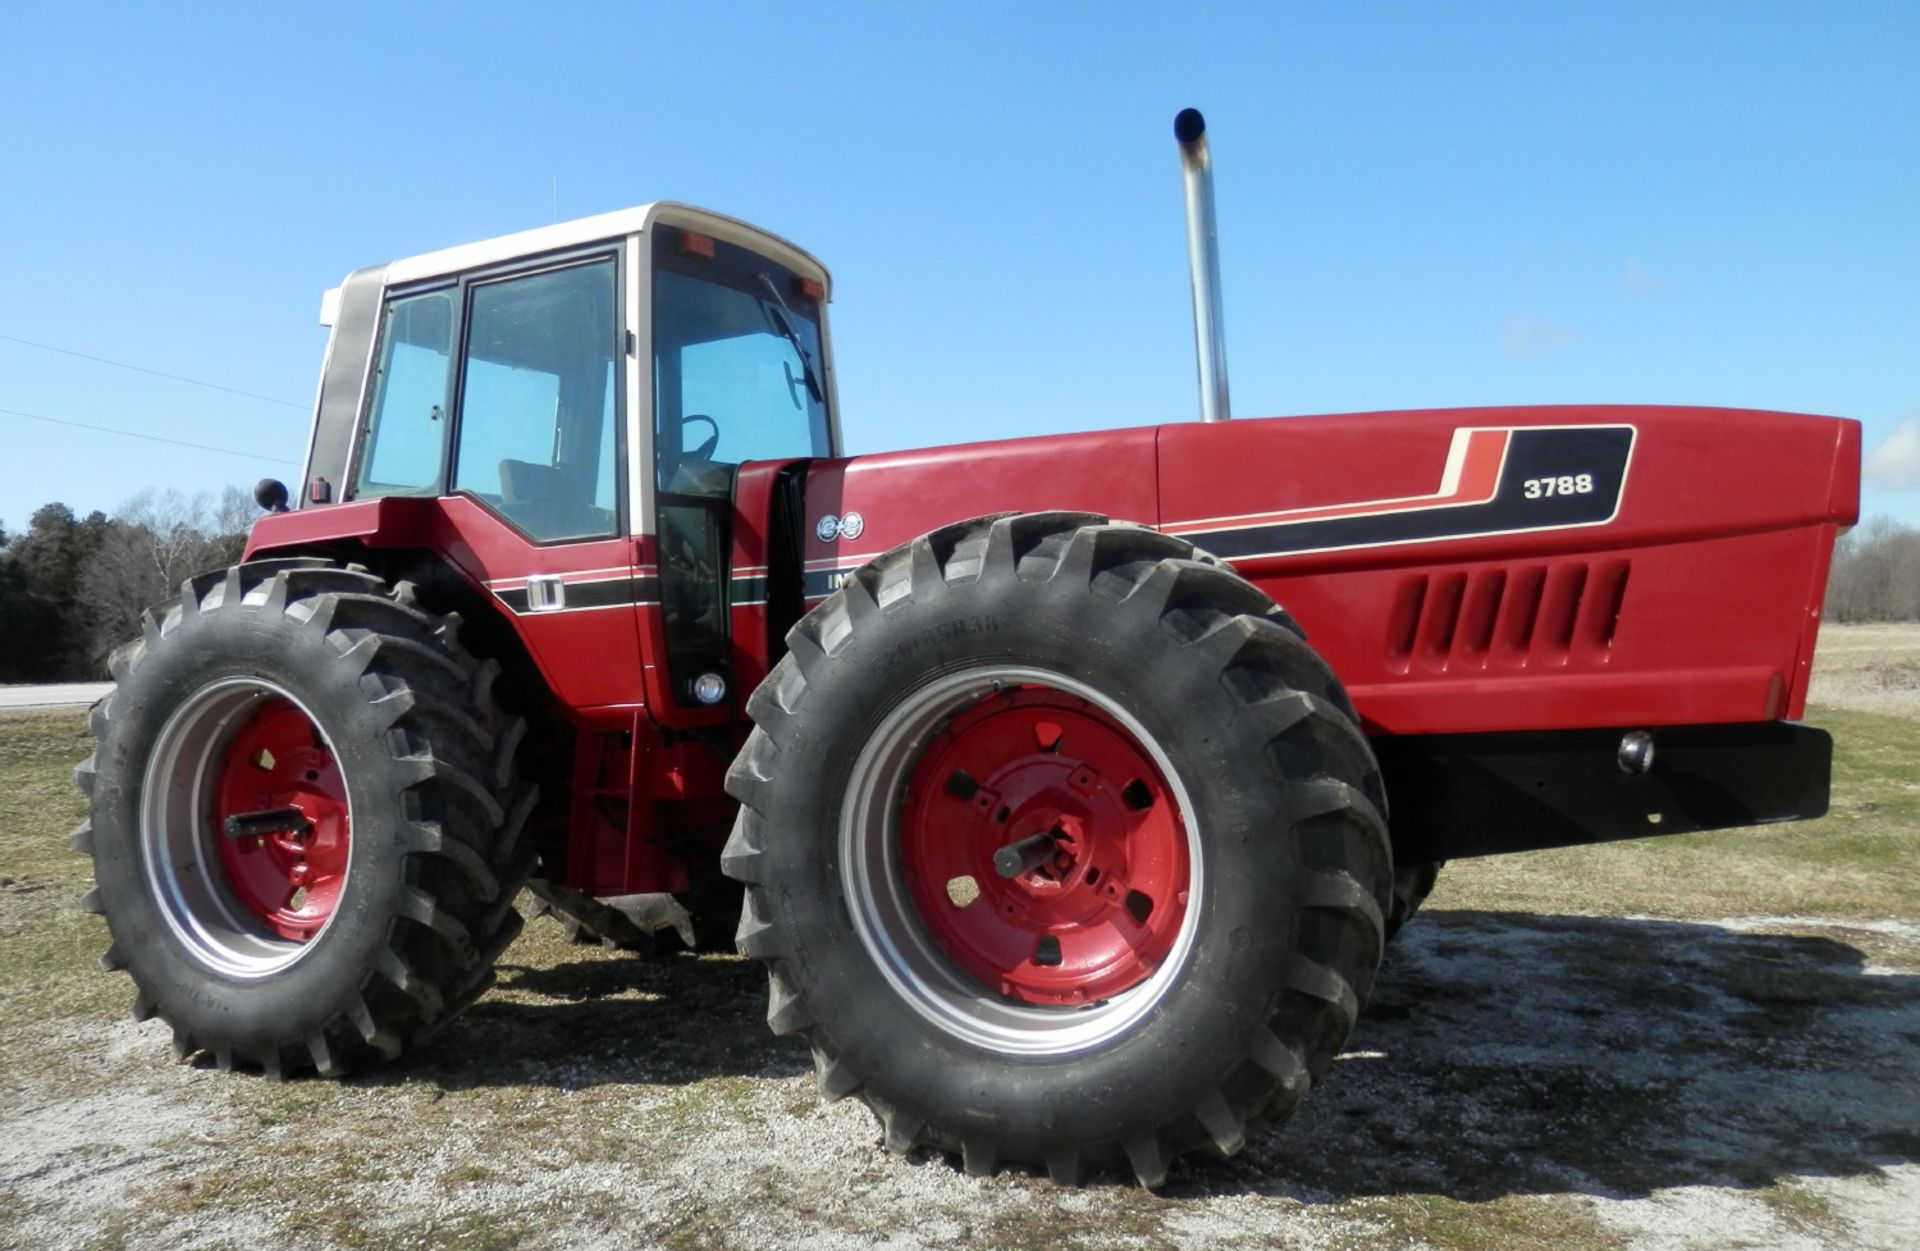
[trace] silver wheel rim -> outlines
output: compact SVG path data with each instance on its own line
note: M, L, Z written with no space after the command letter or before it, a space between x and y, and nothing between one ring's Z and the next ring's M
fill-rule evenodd
M159 733L143 777L139 818L139 844L149 891L168 930L195 961L216 972L240 980L259 980L279 973L300 961L317 945L339 912L337 907L313 937L302 944L274 935L233 895L221 862L214 819L214 791L229 743L263 701L277 697L293 705L318 729L319 721L302 701L272 681L235 676L200 687L172 713ZM328 751L335 752L331 737L319 729Z
M839 828L839 867L854 928L888 984L917 1014L956 1038L994 1052L1038 1057L1068 1055L1096 1048L1130 1032L1153 1011L1186 969L1206 897L1204 869L1192 806L1183 782L1162 749L1134 715L1091 686L1059 673L1026 666L994 665L949 674L915 690L883 720L861 749L850 772ZM1012 1003L988 991L961 971L933 944L905 883L899 853L899 806L904 784L923 748L954 715L994 692L1024 686L1050 687L1087 701L1125 728L1154 761L1177 803L1189 856L1189 907L1166 961L1143 982L1099 1004L1073 1008L1042 1008Z

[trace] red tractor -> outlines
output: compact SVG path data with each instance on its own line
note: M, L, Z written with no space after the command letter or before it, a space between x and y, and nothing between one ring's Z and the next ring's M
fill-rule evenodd
M191 579L111 661L117 689L92 715L98 751L77 773L92 808L73 845L92 856L111 968L132 974L136 1015L169 1022L177 1052L268 1072L337 1074L417 1044L488 987L524 886L578 929L616 940L670 924L697 942L728 935L769 970L772 1029L807 1039L825 1096L862 1098L893 1148L955 1151L971 1173L1024 1164L1066 1181L1116 1165L1155 1185L1182 1153L1231 1155L1257 1121L1287 1116L1329 1067L1367 997L1387 938L1419 905L1445 859L1817 816L1827 805L1830 739L1800 724L1832 543L1857 514L1860 427L1851 421L1767 412L1599 406L1429 411L1227 422L1205 136L1193 112L1181 116L1205 421L852 457L841 454L826 268L790 243L723 216L662 202L358 270L322 302L331 333L296 507L270 482L243 564Z

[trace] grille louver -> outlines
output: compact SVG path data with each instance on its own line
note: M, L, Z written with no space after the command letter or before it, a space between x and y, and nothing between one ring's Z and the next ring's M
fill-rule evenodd
M1516 565L1408 576L1397 590L1386 642L1386 665L1393 672L1472 670L1606 662L1617 631L1630 569L1629 561L1613 561Z

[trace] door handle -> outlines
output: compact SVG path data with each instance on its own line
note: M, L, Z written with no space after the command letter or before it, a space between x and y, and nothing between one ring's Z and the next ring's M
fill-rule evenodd
M528 577L526 587L528 607L529 611L554 611L565 607L565 584L561 577L556 575L534 575Z

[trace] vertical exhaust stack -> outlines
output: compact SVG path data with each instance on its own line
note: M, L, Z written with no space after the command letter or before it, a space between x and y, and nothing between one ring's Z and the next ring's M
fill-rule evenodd
M1230 412L1218 248L1210 155L1202 113L1189 107L1175 116L1174 129L1179 146L1183 174L1202 422L1228 421Z

